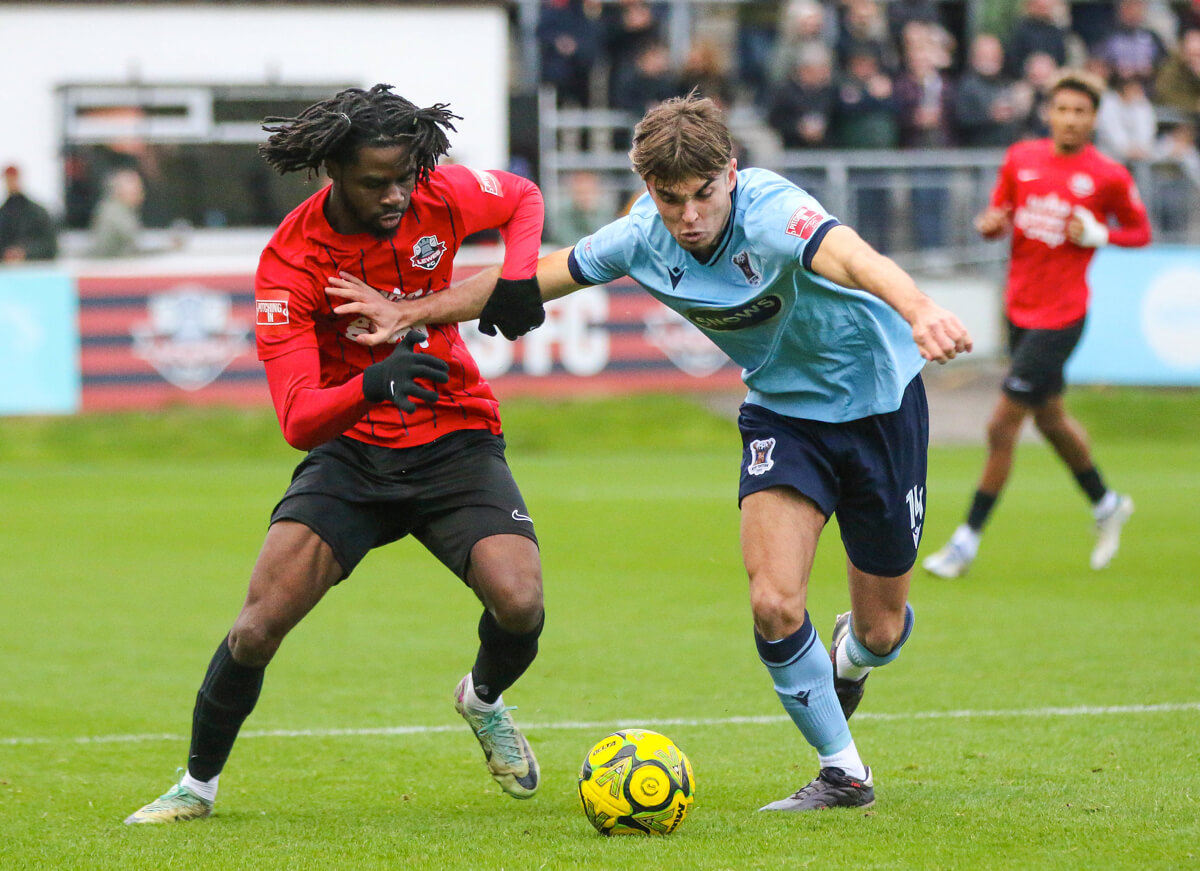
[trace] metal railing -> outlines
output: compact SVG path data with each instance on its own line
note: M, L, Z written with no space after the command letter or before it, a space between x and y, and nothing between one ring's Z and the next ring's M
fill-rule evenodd
M997 263L1008 255L1006 247L983 241L973 229L973 218L987 205L1004 149L840 150L763 150L763 157L752 164L777 171L814 195L828 211L855 229L870 242L908 266L938 269ZM621 111L557 108L552 90L545 89L539 96L541 184L550 216L564 203L568 174L582 169L598 174L603 189L620 204L644 188L631 170L624 146L636 117ZM1152 219L1156 242L1200 243L1200 191L1177 165L1162 160L1134 165L1133 172ZM737 135L737 119L731 115L731 126Z

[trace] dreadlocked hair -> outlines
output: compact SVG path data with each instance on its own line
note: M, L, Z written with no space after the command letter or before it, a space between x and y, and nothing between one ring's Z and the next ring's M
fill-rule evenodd
M451 119L462 119L448 110L448 104L440 103L423 109L391 91L392 85L376 84L367 91L357 88L343 90L331 98L311 105L295 117L270 116L264 119L263 129L272 134L258 149L261 156L280 174L307 169L310 178L325 160L341 163L351 162L360 148L406 145L415 164L418 182L425 181L449 147L448 131L456 131Z

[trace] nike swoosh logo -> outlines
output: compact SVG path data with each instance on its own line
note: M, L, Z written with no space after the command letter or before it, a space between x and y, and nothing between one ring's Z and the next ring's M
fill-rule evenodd
M518 510L514 509L511 516L514 520L521 521L525 521L532 522L531 517L520 513Z

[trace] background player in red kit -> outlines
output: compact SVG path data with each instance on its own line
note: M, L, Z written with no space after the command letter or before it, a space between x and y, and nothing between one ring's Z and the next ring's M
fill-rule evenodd
M1096 150L1090 142L1103 85L1089 75L1068 71L1052 87L1047 108L1051 138L1017 143L1008 149L989 208L976 219L977 230L991 240L1012 231L1012 250L1006 298L1011 366L988 426L988 457L965 523L957 528L948 544L923 562L925 570L948 579L965 574L978 550L981 531L1008 477L1020 428L1028 415L1073 474L1092 503L1098 537L1091 556L1092 569L1104 569L1117 552L1122 527L1133 511L1132 499L1108 489L1093 461L1085 431L1063 408L1064 366L1082 333L1090 295L1085 274L1096 248L1108 244L1135 247L1150 243L1150 223L1129 171Z
M267 118L272 137L259 150L278 172L325 169L332 183L306 200L285 219L262 254L256 280L258 349L285 439L308 453L274 512L241 612L213 657L196 699L188 767L176 786L126 819L127 824L203 818L211 813L221 772L243 721L257 702L265 668L285 636L332 587L347 576L370 549L412 534L470 587L484 605L476 661L455 691L455 706L477 735L494 779L514 798L533 796L539 781L538 763L500 696L533 661L543 623L541 569L532 521L505 461L498 404L454 324L432 326L372 349L358 345L352 336L372 328L367 320L334 314L324 291L330 277L348 273L401 299L439 292L449 285L453 259L465 236L496 227L506 242L501 287L510 307L528 303L535 319L542 309L534 275L544 214L537 186L512 174L436 165L446 151L454 117L443 103L422 110L382 84L368 90L348 89L292 118ZM495 330L486 311L480 327Z

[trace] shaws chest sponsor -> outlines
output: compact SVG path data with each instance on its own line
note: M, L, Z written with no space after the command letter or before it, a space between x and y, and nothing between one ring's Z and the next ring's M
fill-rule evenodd
M742 329L759 324L777 315L783 308L781 299L774 295L768 295L742 305L728 308L698 308L687 311L686 316L690 321L703 329L715 331L730 331Z

